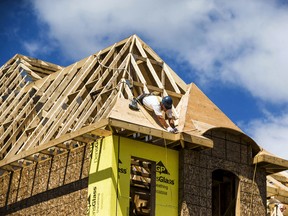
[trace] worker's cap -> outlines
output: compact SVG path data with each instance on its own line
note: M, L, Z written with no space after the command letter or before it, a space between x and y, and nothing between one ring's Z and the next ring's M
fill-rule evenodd
M171 109L172 107L173 102L171 97L169 96L165 96L164 98L163 96L162 103L166 109Z

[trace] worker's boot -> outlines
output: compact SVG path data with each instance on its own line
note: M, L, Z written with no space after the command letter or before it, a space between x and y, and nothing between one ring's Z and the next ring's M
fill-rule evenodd
M129 107L130 109L138 111L139 110L136 98L133 98L130 104L129 103Z

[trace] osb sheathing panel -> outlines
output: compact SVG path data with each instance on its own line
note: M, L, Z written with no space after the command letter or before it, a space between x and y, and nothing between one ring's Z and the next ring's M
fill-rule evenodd
M266 215L266 177L265 170L259 168L254 171L255 166L252 163L252 149L247 143L243 142L234 135L222 132L218 134L213 133L214 136L208 137L214 140L214 147L215 148L198 152L186 150L182 150L180 154L180 169L179 204L179 212L184 203L189 212L189 215L187 210L183 211L185 216L212 215L212 175L213 171L220 169L229 171L233 173L238 177L240 189L240 215L262 215Z
M9 184L9 175L6 175L1 178L0 179L0 206L4 206L6 201L6 195L8 190Z
M0 178L1 187L0 188L0 215L70 215L85 215L87 211L87 199L88 173L90 161L90 146L86 145L72 150L68 153L63 153L54 157L29 166L15 172L11 175L5 175ZM11 180L10 189L9 187L9 183Z
M38 164L37 163L37 167L35 171L35 177L33 187L32 195L34 195L43 192L47 190L47 187L43 187L48 184L47 183L49 178L49 170L51 162L51 160L47 160L42 162Z
M217 127L224 127L236 130L237 131L241 131L215 104L214 104L193 82L190 87L189 97L188 101L187 108L185 108L187 111L185 115L185 120L186 118L184 130L190 130L194 128L195 127L189 128L192 124L186 124L187 121L195 120L194 126L203 133L210 128ZM197 125L195 123L197 122L201 123L205 123L205 128L200 127L201 124Z

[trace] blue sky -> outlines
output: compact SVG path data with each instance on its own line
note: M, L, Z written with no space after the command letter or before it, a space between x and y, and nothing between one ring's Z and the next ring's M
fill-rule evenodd
M288 7L285 1L269 0L245 0L241 1L209 0L179 0L176 5L172 0L145 1L129 0L118 1L114 0L99 1L89 0L0 0L0 7L0 54L0 65L4 64L17 53L37 58L63 66L69 65L133 34L137 34L144 41L187 83L193 82L233 121L262 147L272 153L282 157L288 159L288 62L287 58L288 50Z

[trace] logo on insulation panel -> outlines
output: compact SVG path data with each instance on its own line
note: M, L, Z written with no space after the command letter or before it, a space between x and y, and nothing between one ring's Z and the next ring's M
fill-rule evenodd
M118 172L124 174L128 173L127 172L127 169L118 167ZM119 158L118 160L118 163L121 164L122 164L122 162Z
M169 171L167 169L161 161L159 161L156 165L156 172L160 173L161 175L162 173L170 175Z

